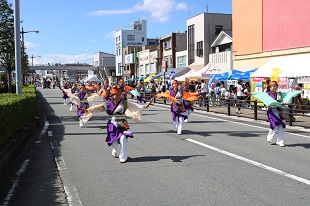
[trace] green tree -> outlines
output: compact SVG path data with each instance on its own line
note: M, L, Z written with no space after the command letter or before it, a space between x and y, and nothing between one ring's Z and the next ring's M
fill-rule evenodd
M8 79L7 77L8 91L11 92L12 90L12 72L15 68L15 52L14 31L14 17L13 13L12 4L7 4L9 3L5 0L0 0L0 54L0 66L6 68Z
M27 53L25 52L25 48L22 44L21 51L21 59L22 75L24 81L25 79L25 78L27 75L28 77L30 72L29 67L29 62Z

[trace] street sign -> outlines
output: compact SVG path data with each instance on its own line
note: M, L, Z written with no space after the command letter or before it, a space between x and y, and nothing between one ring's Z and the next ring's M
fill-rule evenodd
M163 58L162 61L162 66L161 64L162 68L162 72L166 72L166 70L167 62L165 58Z

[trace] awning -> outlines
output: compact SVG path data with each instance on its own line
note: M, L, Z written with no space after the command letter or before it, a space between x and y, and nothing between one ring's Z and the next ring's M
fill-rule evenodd
M274 68L279 68L281 72L277 75L280 77L299 77L310 76L310 71L309 67L310 63L310 54L297 54L299 55L282 56L273 58L251 75L251 77L269 77L272 73Z
M224 72L224 71L214 64L210 62L205 66L202 68L198 70L191 69L189 72L183 75L176 78L176 80L181 81L185 81L186 79L201 78L207 78L211 76L209 75L215 74L219 74Z

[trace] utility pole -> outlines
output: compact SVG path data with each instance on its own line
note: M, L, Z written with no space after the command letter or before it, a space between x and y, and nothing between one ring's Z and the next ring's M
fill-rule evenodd
M20 34L20 1L18 0L14 0L15 4L14 17L14 28L15 46L15 60L16 78L16 94L22 94L21 75L21 53Z

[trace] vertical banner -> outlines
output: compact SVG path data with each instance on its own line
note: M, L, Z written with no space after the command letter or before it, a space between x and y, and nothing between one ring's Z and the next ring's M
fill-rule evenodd
M273 68L272 73L270 77L270 80L273 81L278 81L278 77L281 71L281 69L279 68Z

